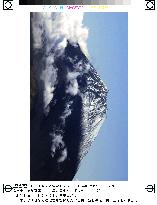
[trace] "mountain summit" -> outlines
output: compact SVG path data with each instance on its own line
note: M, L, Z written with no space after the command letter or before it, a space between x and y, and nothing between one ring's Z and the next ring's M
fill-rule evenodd
M106 102L107 98L107 88L99 76L96 71L82 51L78 43L73 43L67 40L67 44L63 52L60 48L56 51L54 46L47 53L44 49L36 51L32 49L31 74L31 92L33 92L31 100L31 113L30 136L30 175L31 180L67 180L73 180L82 159L86 155L102 124L106 116L107 106Z

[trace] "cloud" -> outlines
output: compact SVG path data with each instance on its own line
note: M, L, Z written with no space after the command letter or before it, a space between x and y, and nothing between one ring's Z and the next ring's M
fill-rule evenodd
M67 149L65 147L64 149L61 153L61 155L58 159L57 162L60 163L64 161L65 161L65 160L67 157Z
M43 29L44 29L43 26L44 24L43 19L42 19L40 14L36 12L34 12L33 14L32 12L31 22L32 26L33 42L33 47L36 49L38 49L42 47L43 45L42 39Z
M74 96L78 93L79 89L78 83L77 80L77 76L81 75L80 74L79 72L68 72L66 77L67 79L67 84L66 93L68 93L73 96Z
M77 79L72 79L74 80L70 80L68 87L67 85L66 93L68 93L72 95L72 96L76 96L74 95L78 94L79 88L78 84Z
M79 87L77 79L78 76L83 75L83 74L88 72L90 68L90 64L86 64L81 60L75 64L74 65L75 71L72 72L68 71L67 74L66 78L67 80L66 93L68 93L73 96L74 96L78 94L79 94ZM70 57L69 60L71 62L73 61Z
M52 139L51 150L51 157L54 158L56 152L59 151L59 156L57 160L58 163L60 163L64 161L67 157L68 154L66 146L64 141L63 140L63 134L60 130L59 132L59 128L55 128L55 131L50 133L49 135L50 135ZM60 118L62 121L61 123L64 128L65 125L65 121L67 117L71 115L72 111L72 105L73 101L68 101L70 102L67 102L64 110Z
M79 77L80 73L78 72L68 72L67 75L67 80L69 81L73 80L77 78L78 75Z
M67 150L65 146L65 144L63 140L63 138L61 134L50 133L50 135L52 138L51 154L51 157L54 158L56 151L59 151L60 155L57 160L58 163L60 163L64 161L67 157Z
M73 12L68 13L64 12L58 13L38 12L32 14L32 22L33 28L32 26L33 33L34 39L33 37L34 43L34 48L42 48L43 44L42 37L44 31L48 41L54 44L58 48L63 48L63 50L66 46L66 40L68 40L74 43L79 43L80 46L83 52L87 55L88 55L87 46L88 30L83 24L83 13L79 12L77 13L75 12L71 13ZM50 45L49 49L52 45L48 44Z
M69 116L71 115L72 111L71 104L72 106L73 101L69 101L71 102L67 103L64 111L60 118L61 118L63 122L62 121L63 125L65 125L65 119Z
M44 98L44 107L47 108L47 106L48 106L50 102L53 97L53 92L55 88L55 86L57 83L57 69L53 67L53 64L50 64L49 60L47 58L46 63L47 63L46 67L42 72L40 78L44 83L44 94L43 92Z
M54 55L62 55L67 44L67 39L72 43L79 43L80 47L87 57L88 56L87 43L88 34L88 30L83 24L83 13L79 12L78 13L74 12L75 13L69 12L71 13L61 12L62 13L56 12L52 13L46 12L34 12L31 19L32 23L33 45L34 49L41 49L45 46L45 58L46 64L41 74L41 78L44 84L44 89L43 93L45 114L49 111L48 106L53 97L53 93L55 89L55 85L57 84L57 70L53 67ZM77 81L76 76L72 77L77 73L73 74L68 74L66 79L69 79L69 86L67 86L66 92L72 95L76 95L78 92L78 85ZM54 51L52 55L52 50Z

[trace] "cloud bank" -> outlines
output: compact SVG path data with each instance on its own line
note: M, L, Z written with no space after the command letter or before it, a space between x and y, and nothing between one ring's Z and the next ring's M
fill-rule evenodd
M33 46L35 50L43 49L43 47L46 47L45 56L45 67L41 74L41 79L44 84L44 90L43 94L44 100L44 106L45 114L49 112L49 106L48 106L52 99L54 90L57 83L57 69L54 65L54 55L61 55L64 51L67 45L67 39L72 43L78 43L86 56L90 56L88 54L87 46L88 30L83 24L83 13L77 12L79 13L65 13L67 12L57 13L37 12L32 14L32 19L31 17L32 22L33 42ZM74 96L78 93L78 85L76 77L77 73L73 74L69 73L67 76L67 80L69 83L66 92ZM53 49L53 53L51 52Z
M83 13L77 12L79 13L68 13L64 12L60 13L48 13L43 12L41 13L33 13L32 22L33 28L34 44L34 48L38 48L36 49L42 48L43 44L42 37L44 31L45 33L48 41L57 46L57 48L65 48L67 43L66 41L67 39L74 43L79 43L80 46L82 50L85 54L88 54L87 47L88 30L87 28L83 26ZM51 44L50 47L52 46Z
M77 44L78 43L83 53L87 56L89 56L87 48L88 29L83 25L83 13L78 12L78 13L43 13L37 12L32 14L31 20L32 22L33 44L34 51L40 51L44 52L43 57L42 57L44 61L40 77L43 83L43 90L44 112L46 116L49 112L49 105L53 97L53 93L57 84L57 77L58 69L55 65L54 61L55 57L62 55L67 45L67 39L71 44ZM57 162L60 163L64 162L66 159L68 154L66 146L63 140L63 133L58 133L59 128L56 127L53 131L49 133L52 142L51 147L51 157L54 158L55 154L59 152L59 157L57 158ZM83 65L85 66L82 61L77 62L79 63L74 64L74 68L75 68L73 72L67 69L66 82L66 93L74 96L79 93L79 87L77 77L83 73ZM66 106L60 118L62 121L63 128L65 126L65 122L67 118L71 115L72 111L71 106L73 102L72 100L66 104ZM73 62L77 59L68 59ZM85 67L86 71L88 69Z

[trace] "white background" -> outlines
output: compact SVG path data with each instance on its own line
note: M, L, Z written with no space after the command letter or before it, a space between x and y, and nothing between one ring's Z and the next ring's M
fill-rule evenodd
M149 184L155 184L157 190L157 38L157 7L155 11L145 11L145 0L132 0L132 5L128 6L112 6L105 10L105 12L116 11L128 11L129 23L129 65L128 69L129 73L128 77L129 91L129 130L128 134L129 140L129 157L128 161L129 167L129 178L128 182L94 182L102 186L108 184L114 184L118 187L112 196L131 196L140 202L136 204L147 205L153 205L157 204L157 193L148 193L144 188ZM13 11L2 11L2 0L0 3L0 187L0 204L4 205L7 204L18 205L17 199L11 195L4 196L2 193L2 184L29 183L29 159L30 147L29 143L30 135L30 82L30 11L43 11L43 7L39 6L32 7L30 6L18 6L18 1L14 2ZM64 184L70 183L73 185L84 182L64 182ZM53 11L47 7L44 11Z

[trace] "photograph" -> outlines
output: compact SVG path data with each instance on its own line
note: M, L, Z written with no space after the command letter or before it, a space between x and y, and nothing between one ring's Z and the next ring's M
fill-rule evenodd
M128 12L108 12L104 13L98 12L31 12L30 15L30 181L128 181Z
M157 82L156 78L157 74L156 41L157 34L156 23L156 1L144 0L135 1L129 0L79 0L75 1L65 0L0 0L1 48L1 61L0 90L1 96L0 107L1 127L0 132L1 140L0 144L1 168L0 180L1 184L0 204L4 205L41 204L65 204L86 205L90 203L99 204L117 204L156 205L157 166L155 162L157 154L156 144L157 128L156 130L157 103L156 92Z

